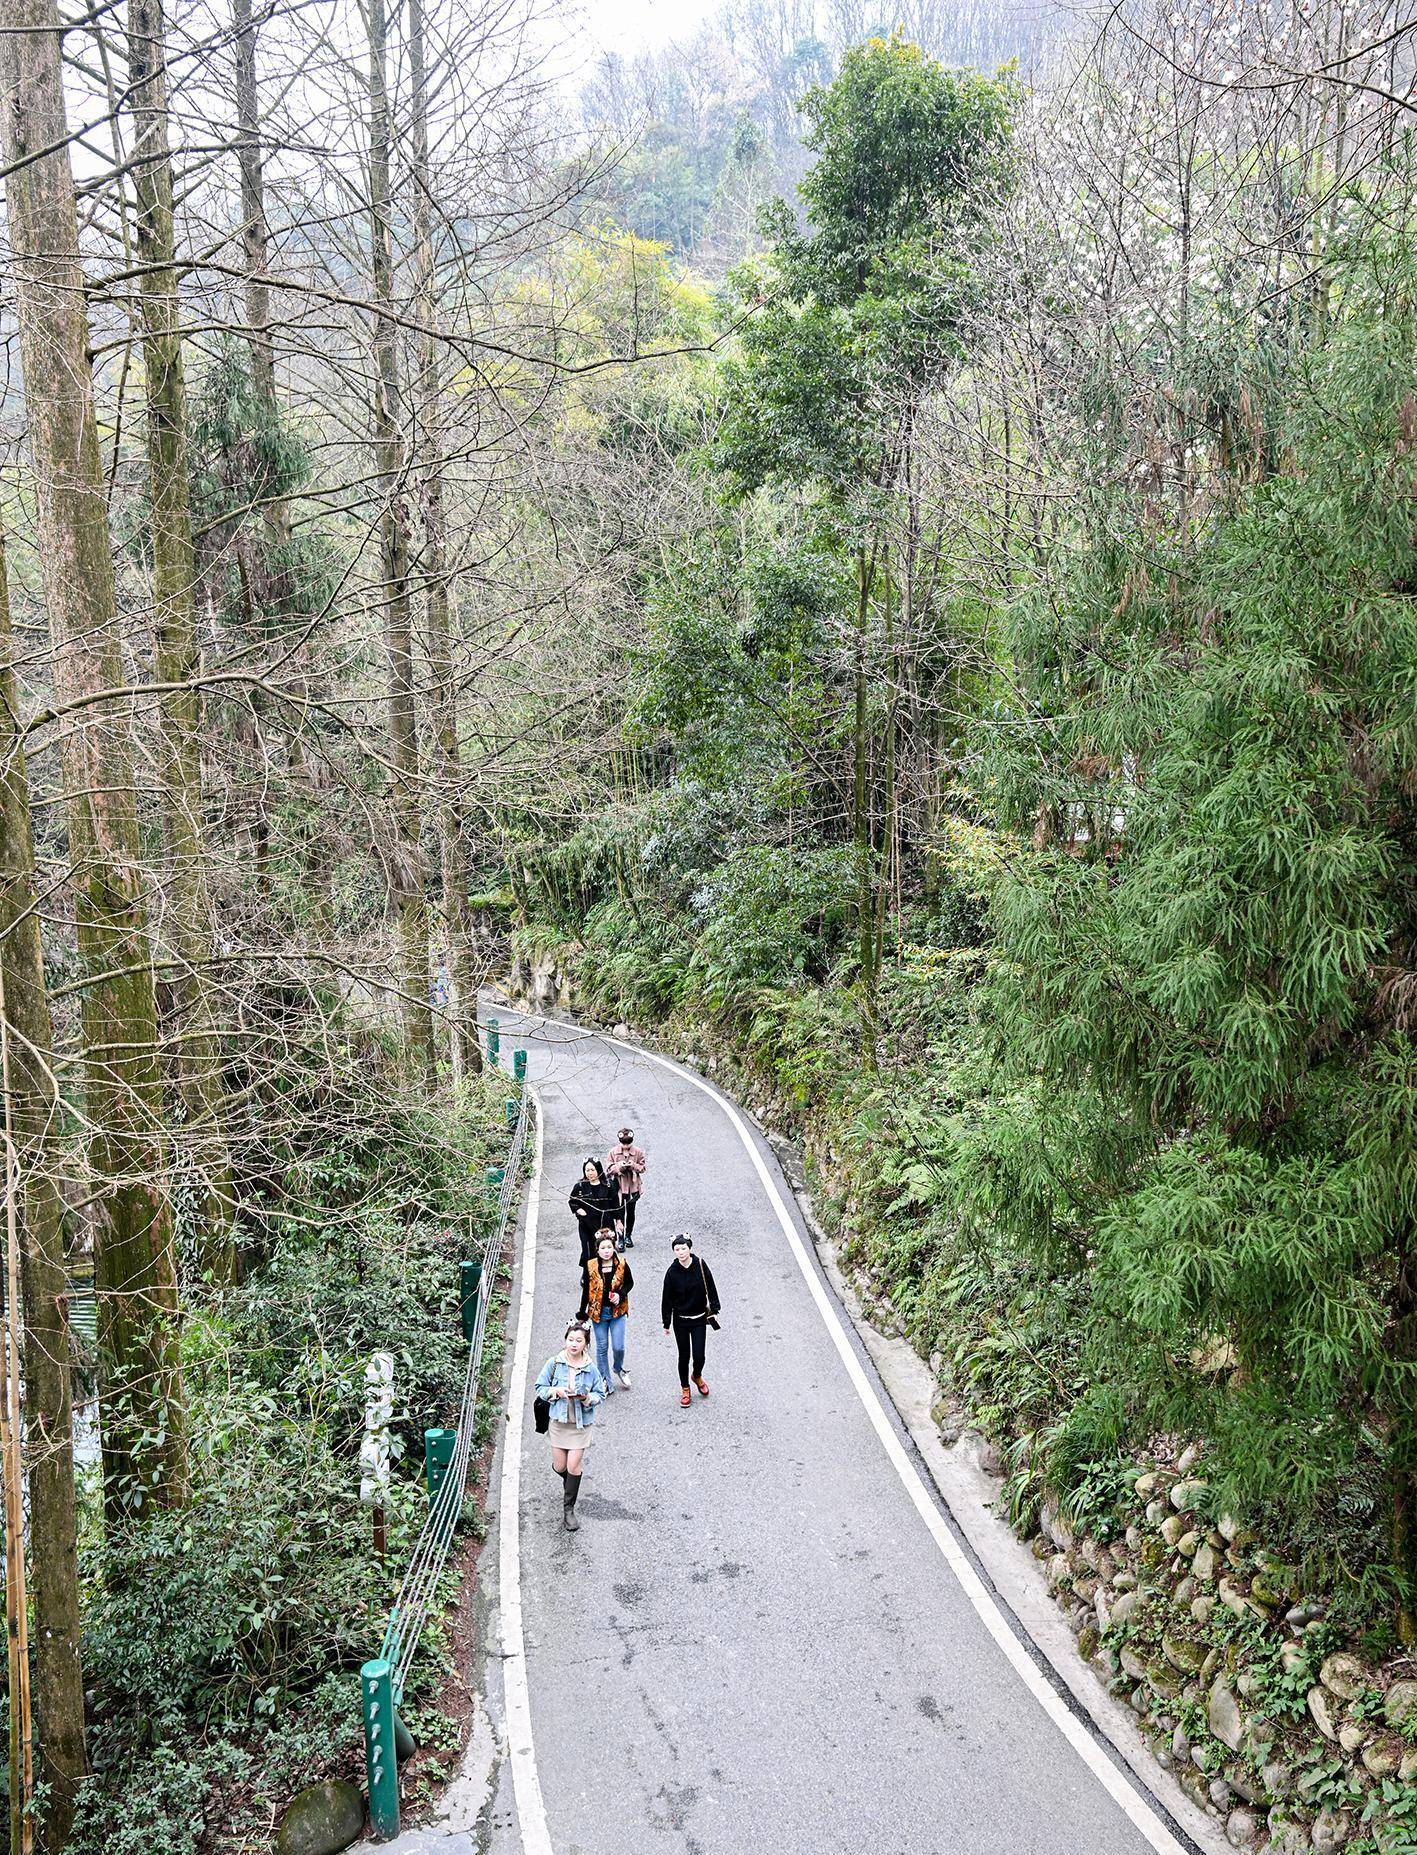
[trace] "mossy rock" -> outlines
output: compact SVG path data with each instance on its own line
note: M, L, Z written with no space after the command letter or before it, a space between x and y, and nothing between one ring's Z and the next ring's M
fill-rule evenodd
M1384 1715L1389 1725L1410 1738L1417 1736L1417 1680L1399 1679L1391 1684L1384 1697L1383 1705Z
M1252 1578L1249 1595L1252 1601L1271 1615L1289 1602L1287 1590L1278 1587L1264 1574L1258 1573Z
M364 1827L364 1804L362 1794L354 1785L338 1780L323 1780L298 1793L285 1811L275 1845L275 1855L336 1855L359 1839Z
M1181 1681L1177 1672L1165 1661L1159 1658L1147 1664L1146 1677L1152 1689L1158 1694L1172 1699L1181 1693Z
M1167 1634L1162 1641L1163 1652L1168 1662L1176 1669L1184 1673L1193 1673L1200 1669L1206 1657L1207 1651L1204 1644Z

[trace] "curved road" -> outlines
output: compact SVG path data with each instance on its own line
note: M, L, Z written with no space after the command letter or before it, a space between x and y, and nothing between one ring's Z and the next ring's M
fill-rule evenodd
M586 1154L602 1156L621 1123L631 1124L650 1161L637 1227L628 1356L634 1388L609 1400L580 1498L581 1531L566 1534L546 1443L531 1430L529 1380L506 1435L521 1475L517 1510L500 1516L504 1549L489 1607L489 1712L512 1752L493 1769L480 1819L401 1837L398 1848L507 1855L1138 1855L1182 1849L1086 1734L1066 1738L972 1604L885 1434L895 1422L870 1415L856 1340L833 1335L810 1252L796 1254L782 1222L798 1215L767 1146L751 1134L764 1177L726 1107L683 1074L634 1049L573 1027L501 1012L504 1048L523 1043L545 1116L528 1345L512 1370L535 1376L576 1309L578 1244L565 1198ZM673 1346L658 1324L659 1287L674 1231L687 1228L715 1272L724 1304L723 1332L709 1335L709 1400L680 1409ZM513 1292L508 1343L516 1339L520 1292ZM791 1209L778 1213L767 1180Z

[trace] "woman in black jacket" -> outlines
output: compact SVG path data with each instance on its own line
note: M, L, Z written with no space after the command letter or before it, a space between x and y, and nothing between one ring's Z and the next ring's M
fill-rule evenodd
M596 1236L607 1225L618 1232L621 1226L618 1188L608 1181L601 1163L596 1158L587 1158L584 1163L582 1175L573 1188L569 1200L570 1208L576 1219L580 1240L580 1260L581 1266L595 1254Z
M706 1331L708 1327L718 1328L721 1309L718 1291L712 1273L704 1261L694 1255L691 1237L682 1233L673 1237L673 1259L665 1273L662 1295L662 1320L666 1336L672 1328L677 1342L681 1405L688 1406L691 1401L690 1386L691 1378L703 1398L709 1397L709 1387L704 1377Z

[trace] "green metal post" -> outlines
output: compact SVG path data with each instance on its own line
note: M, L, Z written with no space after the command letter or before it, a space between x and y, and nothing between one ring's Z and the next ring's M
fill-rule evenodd
M490 1196L494 1199L499 1198L505 1175L505 1169L498 1167L488 1167L485 1171L485 1179Z
M400 1826L398 1766L396 1750L396 1718L390 1664L381 1658L365 1662L361 1670L361 1692L365 1733L367 1786L371 1821L375 1838L382 1842L398 1836Z
M519 1112L519 1107L515 1098L508 1097L505 1103L505 1114L507 1127L511 1129L515 1127Z
M497 1067L500 1049L500 1027L498 1019L489 1017L487 1021L487 1038L489 1061L492 1067Z
M519 1083L525 1083L527 1068L527 1051L523 1048L518 1048L514 1054L514 1078Z
M482 1269L480 1258L461 1262L460 1304L462 1330L465 1338L471 1341L474 1334Z
M425 1431L425 1472L429 1501L433 1503L447 1475L455 1451L457 1432L452 1429L430 1428Z

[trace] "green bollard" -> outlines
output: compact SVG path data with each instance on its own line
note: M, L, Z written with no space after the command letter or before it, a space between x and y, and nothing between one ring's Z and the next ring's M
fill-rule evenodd
M527 1070L527 1051L523 1048L518 1048L514 1054L514 1078L519 1084L525 1082Z
M397 1836L400 1828L397 1738L398 1724L392 1689L392 1671L387 1661L375 1658L362 1665L360 1681L366 1745L366 1775L371 1823L376 1840L387 1841Z
M519 1104L514 1098L508 1097L505 1103L505 1116L508 1129L514 1129L519 1113Z
M489 1060L492 1067L497 1067L500 1048L500 1027L498 1019L489 1017L487 1021L487 1041Z
M431 1505L436 1499L437 1495L447 1476L456 1445L457 1432L452 1429L430 1428L425 1431L425 1472L428 1495Z
M465 1338L471 1342L474 1336L478 1305L478 1298L482 1272L481 1260L464 1260L461 1265L460 1304L462 1330Z
M488 1167L485 1171L485 1180L490 1195L494 1200L499 1197L505 1176L505 1169L498 1167Z

